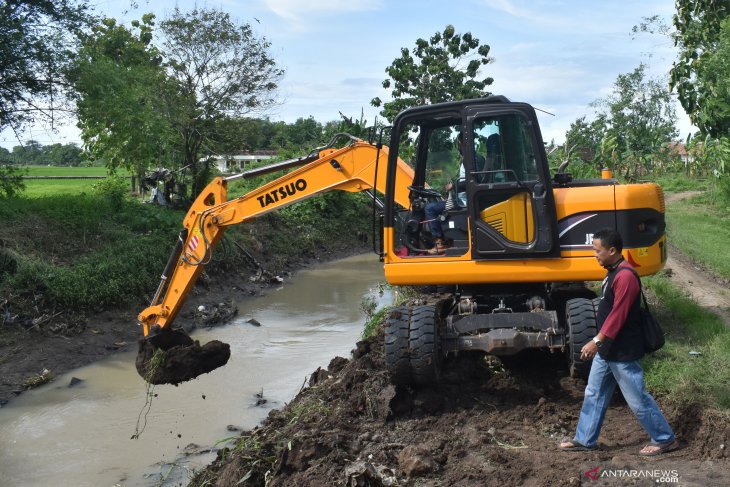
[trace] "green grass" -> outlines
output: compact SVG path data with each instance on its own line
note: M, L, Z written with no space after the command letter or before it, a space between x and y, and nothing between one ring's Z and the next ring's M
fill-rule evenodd
M41 166L30 165L26 166L22 166L28 171L26 176L108 176L108 168L99 166L93 167L74 167L52 166ZM126 169L122 173L127 174Z
M667 231L669 242L694 261L702 265L723 277L730 279L730 251L727 244L730 240L730 214L708 204L705 195L700 195L691 199L681 201L668 205L666 214L667 222Z
M93 186L100 181L96 179L77 179L63 180L55 179L43 180L25 179L24 182L26 188L22 194L27 197L36 198L49 195L64 194L74 194L89 193L93 191ZM24 166L28 171L27 176L108 176L108 169L104 167L70 167L48 166ZM118 176L129 178L129 172L123 169L116 172Z
M647 386L654 392L664 397L665 403L676 405L705 405L718 408L726 412L730 412L730 342L730 331L719 317L698 305L671 284L666 277L659 275L643 279L644 283L656 296L660 305L653 306L653 311L662 325L667 336L667 343L663 349L644 359ZM698 351L699 355L689 354Z
M156 286L159 279L159 273L174 243L182 218L182 212L173 212L127 200L118 205L102 195L55 195L32 198L15 198L6 200L0 208L0 238L17 263L17 272L0 277L1 291L18 295L30 295L42 290L48 302L64 308L83 310L134 303Z
M690 178L683 174L668 173L656 176L655 182L661 186L666 192L675 192L696 190L703 191L709 189L711 181L707 179L699 180L692 178Z

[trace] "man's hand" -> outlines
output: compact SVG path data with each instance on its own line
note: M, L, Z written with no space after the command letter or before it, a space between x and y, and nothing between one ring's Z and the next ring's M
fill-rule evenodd
M444 187L446 191L451 191L452 187L453 189L453 184L452 182L448 182Z
M582 347L581 352L581 360L591 360L597 354L598 348L596 344L591 340Z

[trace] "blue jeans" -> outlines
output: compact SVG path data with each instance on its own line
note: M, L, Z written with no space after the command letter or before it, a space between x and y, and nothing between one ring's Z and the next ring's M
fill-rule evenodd
M425 217L427 221L431 235L435 238L443 238L443 233L441 226L440 216L445 210L446 201L436 201L427 203L424 209Z
M653 443L662 443L672 441L676 438L673 432L652 396L644 389L644 382L643 371L638 360L625 362L619 361L607 361L596 355L593 360L585 392L584 400L579 418L574 441L589 447L595 447L609 405L616 385L618 385L627 403L643 427L649 435Z

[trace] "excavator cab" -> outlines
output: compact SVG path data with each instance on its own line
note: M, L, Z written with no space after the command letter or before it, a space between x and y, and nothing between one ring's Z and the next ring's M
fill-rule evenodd
M399 157L413 168L414 180L410 188L412 197L410 208L399 208L393 205L393 198L386 198L386 228L390 222L395 229L392 254L413 259L432 258L455 258L475 260L521 259L558 257L559 251L556 212L547 160L534 111L529 105L509 103L502 97L492 97L487 99L417 108L405 111L396 119L391 136L390 164L394 166ZM434 241L434 226L438 226L437 233L444 236L448 246L443 253L428 252ZM445 210L436 216L427 210L439 202ZM388 183L401 184L392 177ZM392 186L387 189L387 195L396 188ZM452 187L451 192L445 192L444 187Z

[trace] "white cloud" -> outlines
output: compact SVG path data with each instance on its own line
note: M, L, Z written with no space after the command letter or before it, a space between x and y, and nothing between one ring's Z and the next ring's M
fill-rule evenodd
M296 0L262 0L264 6L286 21L293 27L299 29L306 29L306 25L318 18L346 13L379 10L382 6L382 0L350 0L346 1L336 0L310 0L306 1Z
M558 16L548 14L545 7L549 8L551 5L545 6L543 2L529 2L509 0L484 0L483 3L489 8L505 13L510 16L525 20L537 24L550 24L556 26L565 25L565 19ZM523 7L522 4L528 5L533 8Z

